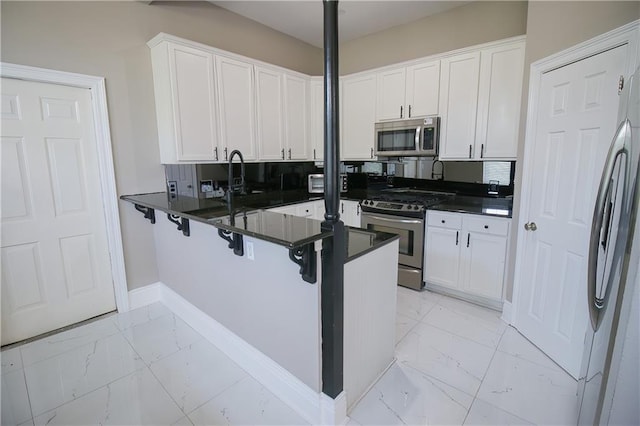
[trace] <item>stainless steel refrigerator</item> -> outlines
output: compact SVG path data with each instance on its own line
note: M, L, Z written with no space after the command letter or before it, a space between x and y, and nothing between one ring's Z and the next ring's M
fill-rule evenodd
M640 425L640 355L639 351L640 319L640 217L638 213L640 196L640 67L631 78L626 79L620 98L619 123L609 151L599 188L595 206L589 252L588 289L588 305L591 325L585 337L585 348L578 390L579 417L577 422L582 425Z

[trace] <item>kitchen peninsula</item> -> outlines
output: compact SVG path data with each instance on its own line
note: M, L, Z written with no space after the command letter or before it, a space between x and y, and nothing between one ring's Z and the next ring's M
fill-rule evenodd
M284 369L302 385L320 396L322 387L320 300L322 281L320 262L322 240L332 233L321 230L321 221L264 210L293 201L285 191L277 197L260 195L235 196L232 209L223 200L170 196L165 192L156 193L121 196L123 200L134 204L153 228L160 282L198 310ZM393 361L395 336L395 308L398 256L398 239L397 235L346 227L346 259L344 267L344 385L347 407L352 406Z

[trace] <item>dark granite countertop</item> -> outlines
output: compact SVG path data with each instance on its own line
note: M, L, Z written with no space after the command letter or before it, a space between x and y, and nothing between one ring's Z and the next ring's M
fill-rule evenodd
M365 229L346 227L346 239L347 251L346 262L353 260L381 246L400 238L398 235L379 231L370 231Z
M512 199L471 196L466 196L456 195L456 196L441 203L428 207L429 210L433 210L484 215L496 216L508 218L512 218L513 204Z
M233 214L211 219L207 222L218 228L243 235L257 238L290 248L295 248L331 236L333 232L321 230L321 221L308 218L262 210L244 210Z
M321 221L291 215L272 212L264 210L273 207L321 199L304 191L281 191L234 197L233 209L231 213L226 202L221 199L200 199L189 197L179 197L169 198L166 192L151 193L120 196L122 200L145 207L156 209L170 214L205 223L221 229L264 240L290 248L298 247L314 241L329 237L333 233L321 230ZM398 238L396 234L346 227L347 262Z

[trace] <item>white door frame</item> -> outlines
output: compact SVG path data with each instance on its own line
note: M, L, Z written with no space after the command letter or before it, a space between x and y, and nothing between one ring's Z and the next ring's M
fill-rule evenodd
M81 88L89 89L91 93L91 103L94 122L94 132L96 140L102 201L102 209L104 214L116 306L119 312L125 312L129 310L128 288L127 284L119 216L118 201L115 180L105 85L105 79L100 77L0 62L0 77L63 85Z
M581 43L532 63L530 69L530 76L524 152L522 164L523 169L518 218L519 223L513 225L518 232L514 280L513 299L511 308L510 321L517 329L517 312L521 286L524 279L522 275L525 251L526 233L521 231L521 226L529 220L524 216L529 210L529 195L532 189L532 180L533 168L531 162L533 155L538 117L537 103L543 74L553 70L628 43L630 55L626 65L625 74L629 75L635 70L638 53L638 41L640 37L640 19L630 23Z

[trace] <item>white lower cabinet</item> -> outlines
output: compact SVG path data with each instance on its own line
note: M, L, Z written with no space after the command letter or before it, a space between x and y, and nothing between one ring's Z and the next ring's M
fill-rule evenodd
M429 288L472 300L491 307L501 308L505 267L510 219L478 215L430 211L427 214L427 223L425 237L424 280Z
M285 206L277 207L269 209L267 210L269 211L277 213L286 214L297 216L298 211L297 206L298 205L287 205Z
M341 200L339 207L340 218L346 226L357 227L361 227L361 211L359 202L350 200ZM324 200L317 200L313 202L314 208L314 213L313 218L317 220L323 221L325 212Z
M428 227L426 234L426 245L428 253L425 257L424 268L425 269L424 276L425 282L433 283L441 286L458 289L459 274L460 254L459 236L460 230L456 230L437 227Z
M317 220L323 221L325 212L324 200L316 200L314 201L306 202L269 209L269 211L311 218ZM346 226L357 227L361 227L361 211L359 202L350 200L341 200L339 207L340 218Z
M340 214L342 220L346 226L357 227L361 227L361 211L359 203L360 202L348 200L341 200L340 205Z

